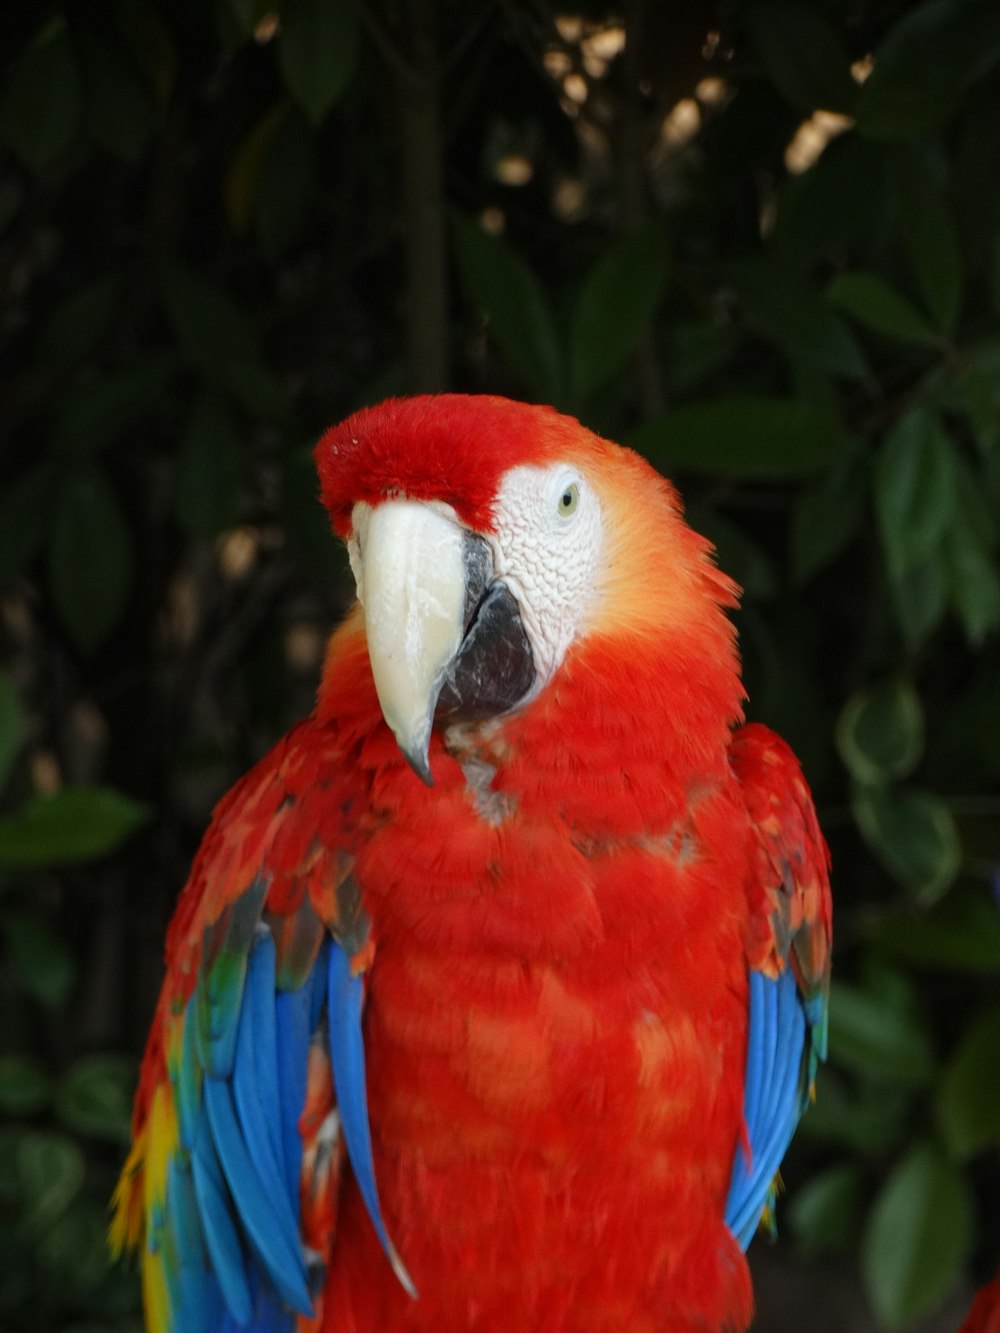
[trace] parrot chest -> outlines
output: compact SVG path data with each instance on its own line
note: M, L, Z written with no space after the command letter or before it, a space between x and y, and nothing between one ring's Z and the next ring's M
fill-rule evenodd
M499 1292L516 1274L554 1296L588 1273L620 1276L648 1290L651 1309L659 1309L658 1283L677 1266L681 1241L710 1228L709 1253L720 1252L721 1213L740 1116L746 1022L745 905L737 838L708 853L709 814L650 833L588 839L564 821L525 818L490 821L458 790L444 791L413 825L397 819L358 856L357 871L376 939L365 1018L371 1120L377 1171L390 1229L413 1275L448 1273L448 1291L461 1291L460 1275L473 1267L482 1300L485 1269ZM437 1312L450 1328L455 1313Z

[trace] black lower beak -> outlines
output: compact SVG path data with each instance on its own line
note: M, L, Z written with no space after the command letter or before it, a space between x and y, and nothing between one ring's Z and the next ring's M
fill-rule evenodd
M435 721L445 723L484 720L509 710L523 699L534 683L535 671L532 652L517 601L504 584L496 582L489 585L475 607L460 647L448 668L436 702Z

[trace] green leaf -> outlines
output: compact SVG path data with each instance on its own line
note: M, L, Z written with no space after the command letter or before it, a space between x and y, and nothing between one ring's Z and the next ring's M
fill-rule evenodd
M791 532L791 559L797 582L805 582L830 564L844 549L860 529L865 513L868 491L867 469L858 466L855 460L849 460L823 474L797 497L792 515Z
M825 290L827 299L850 315L859 323L884 337L905 343L934 348L941 346L941 338L916 307L876 274L862 271L849 271L836 275Z
M360 45L360 37L357 13L348 0L289 0L283 7L279 44L279 61L286 86L315 125L320 124L331 107L347 88L356 69Z
M942 800L924 792L867 787L856 790L851 803L854 818L866 842L890 874L901 883L915 892L920 901L929 904L942 897L954 880L961 863L961 844L953 816Z
M144 420L163 393L173 375L174 365L166 358L150 358L128 369L102 374L99 379L68 394L60 409L53 428L53 437L56 443L96 451L113 443L125 432Z
M0 1114L15 1117L32 1115L47 1106L52 1096L51 1080L36 1060L24 1055L0 1055Z
M664 350L662 354L667 389L672 399L682 399L689 396L716 375L735 354L742 342L740 334L731 324L712 319L671 321L666 331Z
M828 1064L820 1066L816 1082L816 1099L800 1123L798 1134L809 1141L848 1148L853 1156L881 1159L899 1143L903 1134L909 1132L914 1094L909 1087L890 1087L885 1081L871 1082L864 1078L849 1080Z
M861 1252L863 1274L870 1301L881 1323L889 1329L901 1328L939 1305L960 1277L972 1238L972 1213L967 1187L960 1171L930 1142L919 1143L895 1168L874 1202L862 1239Z
M154 104L146 83L127 53L115 44L104 40L91 25L81 25L76 34L76 46L79 51L86 94L86 121L89 134L96 143L127 163L134 164L140 159L152 134L154 122Z
M899 228L925 302L937 325L946 334L952 333L960 304L962 280L962 260L953 214L944 193L927 164L910 155L900 158L897 169L897 199Z
M873 72L864 85L857 107L858 131L879 140L907 137L941 122L952 112L965 88L987 73L1000 58L1000 11L991 1L955 4L947 0L933 0L905 9L876 49Z
M554 319L544 290L536 275L505 240L489 235L473 221L456 214L452 220L457 262L470 296L486 315L490 332L511 370L544 401L557 402L561 397L562 375L562 356Z
M991 550L971 525L960 520L954 523L944 541L944 560L951 602L962 623L970 643L978 646L990 631L1000 625L1000 573Z
M809 281L793 269L765 256L731 262L725 269L725 276L735 289L741 305L748 318L761 332L794 358L802 357L835 374L861 379L870 374L867 362L850 328Z
M116 15L118 28L123 41L154 95L157 105L162 108L169 102L176 80L178 62L176 45L169 29L152 0L119 0Z
M949 437L935 415L921 406L912 408L898 421L881 446L876 459L875 502L884 548L891 573L896 576L924 561L936 551L953 520L956 504L957 481L953 447Z
M1000 443L1000 340L988 339L962 350L960 363L952 384L953 394L952 406L966 415L981 450L989 455Z
M886 1003L885 997L836 981L831 984L829 1016L829 1045L831 1057L836 1064L853 1069L875 1082L906 1087L918 1087L926 1084L932 1076L934 1065L933 1054L925 1031L903 1005Z
M93 1303L107 1283L110 1260L104 1240L105 1220L99 1207L89 1200L82 1197L75 1201L54 1223L39 1240L37 1254L49 1282L58 1283L61 1294L69 1298ZM129 1333L116 1322L112 1325L89 1326L89 1333ZM60 1333L88 1333L88 1325L67 1327L63 1325Z
M55 1106L58 1116L70 1128L80 1134L114 1142L127 1143L130 1133L131 1107L136 1081L136 1068L131 1060L117 1054L98 1054L76 1061L65 1074L56 1091Z
M939 624L947 608L947 587L943 557L935 552L931 557L892 577L890 585L890 597L893 610L909 649L915 652Z
M75 978L75 966L73 958L65 943L42 919L26 914L8 914L3 923L9 960L23 990L47 1006L56 1007L66 999Z
M858 97L858 88L850 73L851 59L838 31L817 11L793 0L755 0L747 15L752 42L771 80L788 101L805 112L822 109L851 113Z
M12 677L8 672L0 670L0 789L5 786L13 766L22 748L26 730L24 713L19 692Z
M991 896L981 887L963 890L957 885L946 899L928 912L893 912L872 921L866 929L866 940L882 952L897 957L910 965L983 975L1000 975L1000 915Z
M89 860L109 854L149 818L149 808L113 789L96 785L63 788L52 794L33 797L12 814L0 819L0 864L26 868L61 864L81 860Z
M820 1172L793 1192L786 1209L786 1216L799 1247L808 1255L832 1251L847 1250L852 1247L857 1234L859 1216L864 1189L863 1175L857 1164L844 1162Z
M630 442L663 470L689 471L710 476L776 478L810 474L847 455L851 445L839 421L825 408L805 400L746 394L725 396L670 409L652 419L632 434Z
M889 779L907 776L917 764L924 747L924 714L919 697L909 681L897 679L857 690L846 703L837 722L836 741L842 759L854 779L863 784L881 784Z
M936 1113L948 1150L960 1158L968 1158L988 1148L1000 1145L1000 1007L994 1007L981 1014L967 1030L945 1069L936 1100Z
M102 471L88 467L66 474L57 501L49 552L49 586L61 619L75 642L86 652L93 652L103 643L119 621L127 603L133 580L133 548L131 535L118 502Z
M84 1158L79 1148L65 1135L40 1131L27 1131L18 1135L15 1154L16 1172L22 1195L28 1206L22 1216L22 1225L28 1233L36 1237L42 1236L68 1208L83 1184L85 1173Z
M65 18L60 15L50 20L23 49L16 61L0 104L0 135L34 171L40 171L50 165L70 147L78 131L81 111L81 89Z
M586 276L574 309L569 336L569 367L571 388L575 398L581 400L601 389L619 373L631 357L661 298L667 277L668 259L666 240L662 225L657 222L615 241Z
M110 328L120 303L122 286L119 274L113 274L88 282L54 307L52 313L42 326L39 342L39 349L43 355L61 364L70 364L93 355L95 348Z
M205 393L196 405L179 453L176 479L178 516L188 530L201 536L213 536L236 523L240 515L243 466L239 434L229 409L220 398Z

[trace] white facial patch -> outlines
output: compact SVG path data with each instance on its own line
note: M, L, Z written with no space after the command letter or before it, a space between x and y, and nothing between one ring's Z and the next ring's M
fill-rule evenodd
M496 531L485 535L493 550L496 578L505 584L517 600L531 647L540 688L548 681L584 625L595 599L605 536L598 497L589 482L572 466L561 463L545 467L525 465L511 469L504 477L494 508Z

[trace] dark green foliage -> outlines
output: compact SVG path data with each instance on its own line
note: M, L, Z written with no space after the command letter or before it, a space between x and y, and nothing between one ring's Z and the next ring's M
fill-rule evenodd
M449 386L549 400L641 450L679 482L693 519L746 590L739 622L752 713L782 729L803 757L835 858L836 938L829 1061L786 1168L778 1254L810 1255L823 1308L826 1254L855 1265L877 1326L912 1328L1000 1258L1000 1010L1000 641L1000 7L992 0L832 3L828 0L639 1L622 51L620 5L495 5L486 0L215 0L214 4L119 0L103 6L19 5L7 22L0 80L0 307L5 349L0 500L0 982L5 1010L0 1066L0 1316L5 1330L136 1330L135 1275L104 1263L105 1208L123 1152L131 1084L159 982L163 928L215 799L311 702L325 635L350 597L350 577L318 504L309 448L326 423L432 375L416 348L445 346ZM414 298L445 274L439 309Z

